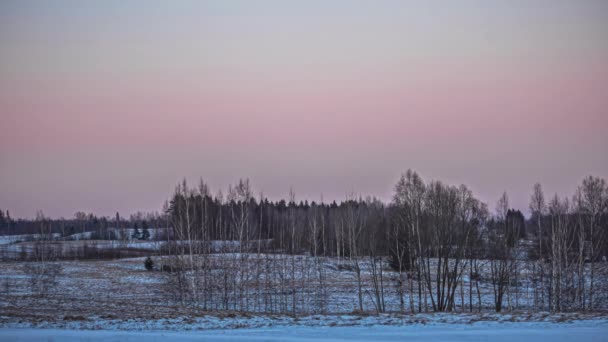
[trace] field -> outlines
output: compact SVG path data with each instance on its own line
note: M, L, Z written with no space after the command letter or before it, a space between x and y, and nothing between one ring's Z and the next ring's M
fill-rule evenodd
M457 342L469 338L501 340L503 332L524 341L551 335L555 341L567 340L573 336L586 336L586 341L600 340L608 325L607 296L608 270L605 261L596 266L596 307L594 311L553 314L534 308L534 289L529 280L530 264L524 260L517 263L519 277L511 285L505 299L505 313L495 314L493 290L487 260L477 260L481 271L474 286L467 271L463 272L453 313L413 313L419 306L417 293L403 293L405 311L401 311L398 273L390 268L385 258L381 263L386 313L376 313L371 258L363 257L356 261L360 265L364 312L358 311L358 283L353 261L345 258L269 253L235 253L239 246L233 241L214 241L211 255L194 257L205 265L209 297L195 303L191 301L192 295L185 301L177 296L175 272L163 271L162 265L170 265L173 257L158 255L164 243L155 241L135 241L87 240L88 236L43 242L45 247L75 257L49 262L33 261L29 256L37 253L38 243L30 236L19 236L3 240L2 249L14 258L25 254L24 260L5 259L0 270L0 337L1 341L21 340L93 341L107 339L139 341L170 338L185 341L201 338L208 340L279 340L284 341L358 339L391 340L423 338L428 341L449 339ZM143 256L113 259L107 251L137 253ZM84 246L105 259L80 258ZM56 271L42 279L36 271L40 266ZM144 267L144 260L150 254L155 265L151 272ZM231 283L221 283L228 277ZM184 273L192 278L191 270ZM41 291L40 284L47 286Z
M506 315L492 314L492 287L486 282L481 283L482 311L478 312L476 302L473 313L469 313L468 305L456 307L456 314L399 314L399 299L395 286L390 285L395 281L396 273L385 267L387 314L375 315L373 311L361 313L356 311L357 296L355 276L347 261L334 258L325 258L322 265L325 276L326 312L315 312L315 291L319 291L315 283L298 282L300 292L296 295L299 314L296 318L281 314L249 313L240 314L237 310L204 310L201 306L181 305L175 299L171 281L172 273L158 271L147 271L144 267L144 257L112 260L90 260L60 261L49 263L60 267L60 271L54 279L55 285L43 296L32 290L32 277L27 267L36 263L19 261L4 262L0 271L0 326L9 327L79 328L92 329L105 328L131 330L134 326L138 329L208 329L233 327L258 327L311 322L328 326L338 325L424 323L435 321L443 322L508 321L564 321L605 316L605 307L591 314L572 314L552 315L540 313L530 314L526 313L531 304L532 294L528 284L522 282L518 289L517 306ZM288 262L293 257L286 255L254 255L247 255L247 262L255 264L256 257L279 265ZM239 262L242 256L234 253L210 255L216 266ZM362 265L366 307L373 307L368 278L371 274L363 261ZM218 295L208 304L211 309L219 305ZM247 283L252 295L256 290L255 283L251 280ZM290 294L284 295L275 290L274 297L292 298ZM603 286L599 292L603 298L608 292ZM298 281L304 280L303 273L297 272ZM468 293L464 291L462 300L468 301ZM157 262L163 261L163 257L154 257ZM255 303L249 303L251 309L255 308ZM605 264L600 270L605 274ZM295 258L309 258L303 255ZM307 262L299 260L299 265Z

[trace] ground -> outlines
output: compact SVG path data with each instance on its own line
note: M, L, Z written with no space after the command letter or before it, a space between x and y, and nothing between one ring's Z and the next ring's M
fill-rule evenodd
M493 299L491 286L482 274L482 311L470 313L468 305L457 305L454 313L401 314L395 284L396 273L385 267L387 313L376 314L371 303L370 288L366 287L365 307L369 310L362 313L357 311L357 295L354 272L347 261L334 258L323 258L322 265L326 279L324 285L327 292L327 311L322 314L315 311L315 304L308 295L317 289L313 277L298 280L299 289L298 304L302 312L297 317L276 313L240 313L236 310L205 310L198 306L178 304L167 289L169 273L158 270L148 272L144 267L144 257L112 260L89 260L59 261L51 263L60 266L61 271L56 278L56 285L43 296L33 291L28 267L36 263L20 261L5 261L0 268L0 341L96 341L100 340L131 341L159 341L167 338L178 341L204 340L209 341L249 340L280 341L396 340L453 341L483 340L500 341L505 340L521 342L538 340L565 341L608 341L608 312L605 306L607 293L605 281L598 284L598 300L602 305L593 312L553 314L544 312L530 313L533 294L528 283L522 281L511 299L514 309L500 315L493 312ZM214 271L226 262L242 262L236 253L210 255ZM257 256L252 254L247 259L250 264L259 258L281 264L284 259L289 261L292 256L274 254ZM458 293L458 299L468 300L468 277L464 276L464 293ZM314 265L306 256L295 256L298 265ZM364 283L369 284L369 269L362 263ZM598 265L599 274L606 280L606 264ZM295 275L300 279L305 270L298 270ZM163 258L156 256L157 265ZM82 243L70 240L67 244Z
M61 267L61 272L56 278L56 285L43 296L32 291L31 277L26 268L35 263L19 261L5 261L0 268L0 324L16 321L40 322L51 321L90 321L98 318L111 319L136 319L153 320L162 318L171 319L178 317L206 315L210 311L227 311L217 304L219 293L215 294L209 305L212 310L204 310L200 307L178 305L171 291L167 291L167 272L145 270L143 257L112 260L82 260L53 262ZM325 277L324 288L327 294L325 311L320 312L315 301L315 291L319 291L314 276L297 282L299 315L331 314L340 315L355 313L357 308L357 296L355 274L347 261L330 258L324 258L323 265ZM387 268L385 272L385 286L386 307L388 312L399 312L400 308L396 284L396 273ZM517 295L510 298L513 307L511 312L521 312L532 311L533 292L526 282L521 282ZM483 313L493 312L493 295L491 286L485 277L480 285ZM374 313L368 270L362 263L365 293L364 304L368 314ZM464 292L458 292L456 302L456 313L468 313L468 278L465 274ZM606 313L607 282L597 282L596 298L600 304L595 309ZM234 260L232 254L215 254L211 257L217 261L242 262L238 258ZM276 263L292 256L270 255ZM606 273L606 264L598 268L598 279ZM278 293L274 297L279 299L292 296ZM477 311L477 296L473 295L474 311ZM255 304L251 303L249 311L255 311ZM307 261L297 261L298 265L306 265ZM280 310L265 311L277 315ZM253 254L248 260L252 262L257 258ZM241 311L238 306L227 310ZM249 282L254 291L255 281ZM410 309L406 298L406 311ZM272 281L276 281L278 276L274 275ZM159 257L155 257L156 263L160 261ZM308 258L302 255L295 258ZM466 306L460 305L462 299ZM301 271L295 275L301 277Z
M20 341L24 342L39 341L51 342L56 341L69 342L86 341L90 342L103 341L151 342L172 341L180 342L191 341L204 341L208 342L219 341L314 341L319 342L328 341L422 341L426 342L445 341L462 342L460 341L525 342L550 341L554 342L579 341L593 342L606 341L608 334L608 320L583 320L566 323L550 323L544 322L514 323L479 322L471 324L454 323L450 324L414 324L394 326L349 326L335 327L287 326L264 328L225 330L212 330L177 332L160 330L156 331L69 330L65 329L0 329L0 340L5 342Z
M68 317L109 317L154 319L159 317L168 318L198 313L199 309L190 307L181 307L167 291L167 273L159 271L147 272L144 266L144 257L112 260L90 260L62 261L53 263L61 266L61 272L56 279L56 286L42 297L31 291L30 280L31 276L26 269L32 262L4 261L0 270L0 316L7 316L36 321ZM341 314L353 313L358 307L355 273L347 260L326 257L323 261L325 299L326 306L322 313L317 302L319 287L313 276L297 282L299 314L309 315L318 313ZM518 291L505 299L505 309L511 302L514 311L531 311L534 294L529 283L520 281ZM397 274L385 267L385 294L387 312L400 312L399 298L396 284ZM487 275L483 275L480 285L483 312L493 311L493 293ZM464 292L458 291L456 299L456 312L469 312L468 275L464 274ZM364 288L364 306L373 313L372 290L366 263L362 263ZM596 287L597 310L607 310L608 282L598 281ZM219 262L242 262L239 258L234 259L233 254L215 254L210 257ZM608 272L606 263L597 266L597 279L606 279ZM273 255L260 255L261 259L271 258L276 265L282 258L291 258L291 256ZM214 309L218 306L219 294L215 293L209 306ZM278 300L292 297L278 292L273 294ZM312 261L297 261L298 265L313 265ZM477 294L473 293L474 310L477 311ZM268 312L279 313L281 308L274 307ZM411 310L405 293L406 311ZM302 277L302 270L298 269L295 277ZM271 280L276 284L279 277L275 274ZM241 311L239 307L229 307L228 310ZM252 255L248 260L253 264L256 256ZM156 264L160 264L160 257L155 257ZM252 303L249 311L256 311ZM251 287L255 287L255 282L250 280ZM278 291L278 286L273 286L274 291ZM306 259L306 255L295 257Z

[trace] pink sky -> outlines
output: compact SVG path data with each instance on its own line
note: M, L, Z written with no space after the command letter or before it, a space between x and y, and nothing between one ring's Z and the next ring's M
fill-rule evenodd
M0 4L0 161L0 209L9 209L13 216L32 217L39 208L49 215L70 217L79 209L103 215L158 210L177 182L184 177L195 183L202 175L215 191L248 176L256 189L273 199L284 198L292 185L299 199L342 199L350 193L375 195L388 201L399 174L412 167L428 179L440 179L453 184L465 183L492 208L503 190L507 190L513 206L525 210L533 184L540 180L548 194L570 195L586 174L608 178L608 7L604 1L524 2L465 1L456 3L389 1L370 2L348 1L312 1L297 5L281 1L124 2L112 1L96 3L7 1Z

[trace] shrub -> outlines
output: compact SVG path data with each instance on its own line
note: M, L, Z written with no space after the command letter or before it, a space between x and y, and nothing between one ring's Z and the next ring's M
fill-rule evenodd
M151 257L148 256L145 260L144 263L144 267L145 265L146 270L151 271L152 271L154 267L154 263Z
M29 286L32 293L39 296L44 297L53 292L58 284L57 278L62 274L62 265L55 263L43 262L37 263L31 262L33 263L28 263L23 266L23 271L29 278Z

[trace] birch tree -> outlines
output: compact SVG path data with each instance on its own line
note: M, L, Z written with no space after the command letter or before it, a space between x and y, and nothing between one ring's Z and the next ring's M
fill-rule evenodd
M544 261L543 242L544 236L542 224L543 215L546 213L546 207L543 190L540 183L535 183L533 190L533 194L531 195L529 207L532 217L536 224L538 245L538 257L534 267L533 277L534 291L534 305L537 306L538 298L538 286L540 286L540 308L544 307ZM540 284L536 285L536 270L540 274L538 275Z
M581 187L582 197L582 209L587 221L589 241L588 254L590 261L590 268L589 299L588 308L592 310L595 304L594 299L595 274L596 270L596 260L600 258L601 247L605 242L608 232L606 227L599 226L602 215L607 215L608 205L608 191L605 180L597 177L590 176L584 179Z

